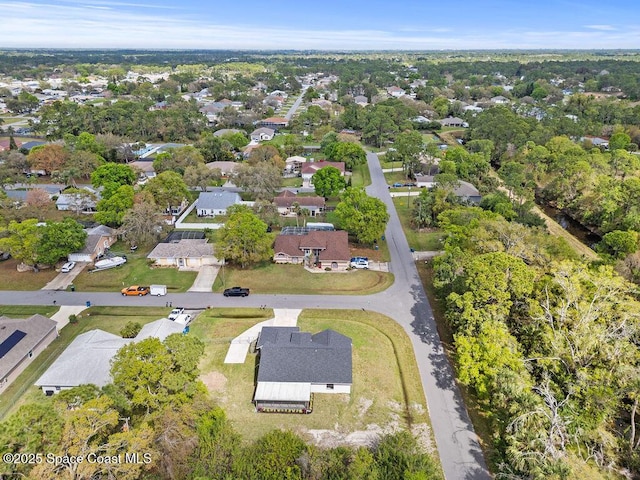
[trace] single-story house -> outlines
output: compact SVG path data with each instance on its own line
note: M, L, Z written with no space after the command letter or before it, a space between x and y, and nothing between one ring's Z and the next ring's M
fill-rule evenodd
M57 327L57 322L42 315L37 314L25 319L16 319L0 316L0 394L4 391L33 360L58 336Z
M242 201L239 193L220 190L222 191L210 192L201 192L196 202L196 213L198 217L209 216L225 215L230 206L238 204Z
M10 139L2 139L4 140L0 140L0 151L9 151L11 146L10 143ZM16 146L19 150L22 144L19 140L14 139Z
M285 168L288 172L299 171L304 163L306 163L307 158L300 156L291 156L286 159L285 162L286 167Z
M392 86L387 88L387 93L391 96L397 98L404 96L406 94L405 90L397 86Z
M465 128L469 126L467 122L462 119L458 117L448 117L439 121L443 127L465 127Z
M460 180L456 189L454 189L454 193L458 198L475 203L480 203L482 197L481 196L479 191L475 186L468 182ZM436 185L435 177L428 175L416 175L415 178L417 187L422 188L431 188Z
M241 164L240 162L226 161L213 161L215 162L210 162L205 165L210 169L219 169L223 176L229 176L233 174Z
M510 103L510 100L507 98L501 95L497 95L499 96L495 96L490 99L491 103L498 104L506 104Z
M256 346L259 353L258 364L257 385L253 400L258 412L312 413L312 394L317 393L351 393L352 380L352 342L350 338L330 329L314 334L299 331L299 327L262 327Z
M72 211L78 213L95 213L97 203L100 199L100 195L98 191L94 189L86 187L82 187L83 193L61 193L56 200L56 206L57 210L66 211Z
M93 262L117 241L117 234L116 230L104 225L100 225L92 228L86 229L87 235L84 248L81 251L72 253L68 255L68 260L74 262Z
M368 99L366 96L360 95L358 95L354 97L354 100L355 104L356 104L363 107L368 105L369 104Z
M277 132L281 128L286 128L289 122L286 118L280 117L270 117L257 122L263 127L267 127L273 129Z
M279 195L274 198L273 203L277 206L278 210L281 215L295 215L295 203L301 208L306 208L309 212L309 216L314 217L323 211L325 207L325 200L323 197L315 196L299 196L295 193L288 190L283 190Z
M244 135L247 133L243 130L236 129L230 128L224 128L214 132L213 135L216 137L220 137L226 135L238 133L242 133Z
M266 141L272 140L275 134L275 130L269 128L261 127L254 130L250 135L250 139L255 142Z
M145 324L134 339L125 338L97 329L78 335L35 383L48 396L80 385L91 384L101 387L111 383L111 361L116 354L123 346L149 338L157 338L163 341L171 334L184 332L184 325L163 318L153 322Z
M307 162L302 165L301 172L303 180L311 183L312 176L320 169L328 166L332 166L340 170L341 176L344 176L345 172L345 162L340 162L321 161L317 162Z
M309 231L301 235L295 234L287 235L281 234L276 237L274 248L274 263L306 264L306 266L329 267L333 270L347 270L351 257L349 249L347 231L337 231Z
M213 245L208 243L207 239L182 239L177 242L165 243L158 243L154 249L147 256L147 258L153 260L156 266L173 267L189 269L194 268L199 268L206 265L220 265L221 263L214 255Z

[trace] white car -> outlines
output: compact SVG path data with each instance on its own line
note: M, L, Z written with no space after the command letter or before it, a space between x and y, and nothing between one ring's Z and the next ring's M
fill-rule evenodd
M183 314L185 309L182 307L177 307L173 309L168 316L168 319L171 320L176 320L179 316Z
M180 324L187 326L191 323L191 315L187 314L182 314L180 315L179 315L174 319L175 323Z
M360 269L368 269L369 267L369 263L367 258L363 257L355 257L351 259L350 264L351 268Z
M76 263L74 262L66 262L61 268L60 272L63 273L68 273L75 267Z

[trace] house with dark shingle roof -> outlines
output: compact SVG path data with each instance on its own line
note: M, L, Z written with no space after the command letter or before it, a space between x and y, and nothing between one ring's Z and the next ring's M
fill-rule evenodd
M57 322L42 315L37 314L25 319L16 319L0 316L0 393L4 391L35 358L58 336L57 327Z
M253 400L258 412L311 413L313 393L343 393L350 394L352 382L352 342L350 338L330 329L314 334L299 331L299 327L263 327L255 347L259 351L258 364L257 385Z
M303 264L308 267L315 266L319 268L329 267L333 270L347 270L351 257L348 244L348 235L346 231L309 231L301 235L278 235L275 240L274 251L274 262L281 264L287 263L296 264Z
M274 198L273 202L277 207L280 214L285 216L290 215L295 216L295 208L296 204L301 208L307 209L309 212L309 216L314 217L323 212L325 207L325 200L323 197L315 196L299 196L295 193L288 190L283 190L279 195Z

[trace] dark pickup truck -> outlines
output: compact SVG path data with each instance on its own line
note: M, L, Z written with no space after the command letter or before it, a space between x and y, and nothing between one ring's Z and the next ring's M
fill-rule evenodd
M235 296L236 297L241 296L239 297L244 297L248 296L250 292L249 288L233 287L224 290L223 295L226 297L231 297Z

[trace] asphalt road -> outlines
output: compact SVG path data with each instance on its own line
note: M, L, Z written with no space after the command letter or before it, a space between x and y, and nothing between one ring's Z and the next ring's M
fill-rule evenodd
M226 298L219 294L194 292L168 295L161 297L123 297L117 292L92 293L55 291L0 291L0 305L52 304L54 300L60 305L84 305L90 301L92 305L113 306L129 304L139 306L165 306L167 302L189 308L197 308L234 306L257 307L264 305L270 308L301 308L365 309L382 313L396 320L405 330L411 339L424 389L437 446L445 476L449 480L483 480L491 478L471 422L437 331L431 308L421 283L414 261L394 207L376 154L367 154L373 184L367 188L368 194L384 200L390 214L390 220L385 232L391 257L390 271L395 275L395 283L384 292L368 296L272 295L253 294L245 298Z

